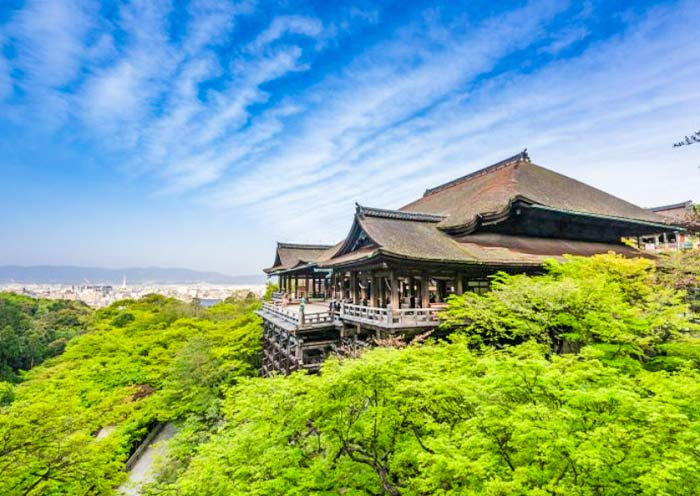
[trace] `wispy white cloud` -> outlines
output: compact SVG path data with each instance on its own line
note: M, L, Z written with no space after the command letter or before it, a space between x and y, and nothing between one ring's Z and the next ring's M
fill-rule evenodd
M12 78L10 73L11 69L10 65L3 54L4 42L2 34L0 32L0 102L7 98L12 94L13 90Z
M218 46L228 41L231 37L234 30L236 17L254 13L256 1L252 0L235 1L229 0L195 0L186 6L190 19L182 49L189 55L198 57L200 50L206 47Z
M309 37L315 37L321 34L323 29L323 25L320 20L311 17L296 15L291 15L287 16L279 16L273 19L272 23L263 31L259 34L253 42L249 45L248 49L253 52L260 51L275 41L286 35L303 35Z
M77 77L85 56L86 34L94 26L93 19L94 3L89 1L59 0L30 0L15 16L10 23L9 36L17 41L17 67L24 74L20 84L51 87L58 88L69 83Z
M416 61L416 55L423 47L420 30L405 32L400 38L376 47L338 76L312 89L303 105L314 109L291 139L280 145L280 150L267 156L265 161L244 176L238 175L227 184L219 187L208 199L230 205L264 205L267 198L285 198L288 191L313 195L314 185L309 185L309 179L317 181L371 166L371 156L357 156L369 142L379 141L394 127L454 92L467 86L506 55L515 52L538 38L544 21L559 12L556 6L547 3L532 5L501 18L491 20L477 27L464 25L438 50L427 51ZM264 182L265 188L253 187Z
M584 26L573 26L554 35L546 46L540 48L539 52L555 55L568 48L572 45L583 40L590 35L590 30Z
M354 23L385 23L379 11L350 8L338 18L322 20L306 12L265 17L256 33L239 33L240 20L266 10L253 1L194 0L185 7L181 26L171 26L177 4L139 0L120 2L117 17L107 20L94 4L67 0L31 0L7 22L6 35L17 48L17 58L0 63L0 99L16 86L58 111L56 120L76 120L106 148L123 151L126 171L151 179L158 194L174 195L221 210L232 209L263 224L283 238L305 241L333 241L345 233L354 201L391 208L407 202L427 188L529 146L535 160L632 199L667 199L655 189L678 190L678 183L657 171L675 152L685 168L691 159L669 149L675 137L698 127L692 109L700 109L700 62L689 48L699 43L695 27L700 18L690 2L659 8L629 18L629 24L615 36L600 40L588 22L595 12L589 1L582 10L560 1L534 0L519 8L477 22L469 16L447 16L440 8L430 9L387 31L382 39L362 47L340 65L325 63L323 75L314 72L315 57L334 47L331 38L351 35ZM634 188L624 177L632 167L648 186ZM287 86L286 82L308 72L313 83ZM529 58L546 59L543 65L530 65Z
M25 95L24 106L32 108L35 121L55 128L61 124L69 114L70 108L67 87L79 78L82 68L90 53L86 48L89 44L88 35L95 26L94 19L96 4L90 0L81 1L69 0L29 0L22 9L12 13L9 21L4 27L6 43L12 44L14 55L9 61L11 78L11 85ZM3 106L3 113L16 118L27 113L15 106Z
M510 19L521 28L508 34L490 25L484 32L454 39L455 44L398 76L396 65L384 66L384 60L358 63L335 84L313 90L323 108L316 108L291 142L266 155L262 165L243 177L238 176L206 193L206 202L252 209L260 220L275 226L281 237L312 241L345 234L354 200L386 207L397 207L420 194L425 187L445 181L529 146L536 160L640 203L660 202L659 184L665 185L669 202L679 192L672 174L665 174L662 183L658 183L659 169L672 153L669 145L678 129L692 128L695 115L687 110L700 108L700 89L695 83L700 72L700 61L685 47L694 45L698 36L691 21L672 10L654 12L638 25L631 26L625 36L593 45L579 57L556 62L530 74L507 73L495 78L479 79L496 61L538 38L540 22L528 12L521 14L532 20L530 25ZM645 180L635 184L627 179L630 169ZM687 179L698 188L700 179L691 176ZM693 14L686 3L684 13ZM391 47L380 47L393 55ZM519 41L511 44L508 35ZM285 212L281 223L279 212Z

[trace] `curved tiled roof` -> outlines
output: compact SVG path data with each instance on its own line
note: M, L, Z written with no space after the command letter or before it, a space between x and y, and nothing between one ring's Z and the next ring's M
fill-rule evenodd
M332 245L318 245L306 244L278 243L276 252L275 261L272 267L263 270L267 273L290 269L303 264L313 263L322 258L328 256L328 252L335 247Z
M443 217L434 217L430 221L425 217L414 218L400 216L401 212L395 210L397 217L391 217L384 214L374 215L370 212L366 211L358 217L358 223L361 229L386 253L404 257L429 260L445 260L471 262L476 260L462 249L459 243L450 236L437 228L438 223Z
M507 212L516 199L565 211L584 213L662 224L667 222L663 217L581 182L532 163L527 153L523 152L498 163L426 191L423 197L401 208L405 212L420 212L445 216L439 227L449 230L475 224L480 217Z
M522 206L532 210L557 212L568 217L581 216L639 227L644 224L653 228L670 229L669 220L658 214L632 204L581 182L532 163L527 153L523 151L498 163L427 190L423 197L397 210L380 209L357 205L352 227L345 239L336 245L303 245L278 243L276 264L265 272L272 273L309 266L328 267L342 266L384 255L422 261L503 266L539 265L548 258L560 257L565 254L590 255L612 251L627 256L645 256L637 250L620 244L615 244L478 231L480 223L505 221L512 212L519 214Z
M458 240L438 228L438 221L418 220L402 217L398 211L375 210L363 207L358 210L351 236L357 236L356 228L362 231L372 240L373 244L347 253L339 252L328 260L319 264L323 267L340 266L383 255L438 263L442 262L494 266L539 266L547 259L573 255L587 256L612 252L632 257L646 255L636 249L622 244L615 244L490 233L473 234ZM387 213L396 212L396 216Z

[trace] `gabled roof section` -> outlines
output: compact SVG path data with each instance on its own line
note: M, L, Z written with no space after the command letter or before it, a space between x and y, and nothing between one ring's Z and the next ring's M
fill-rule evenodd
M406 212L398 210L390 210L367 207L356 204L356 215L363 217L371 217L423 222L431 222L433 223L440 222L446 218L444 216L418 212Z
M700 223L698 215L693 207L694 203L692 200L675 204L649 208L650 210L667 219L667 221L675 225L677 225L695 232L700 231Z
M282 243L278 242L273 266L263 271L269 273L290 269L298 266L317 262L321 259L329 256L328 252L333 250L337 245L296 244L290 243Z
M423 197L401 208L401 212L419 212L446 217L439 224L440 228L449 231L463 229L467 226L476 226L481 217L496 217L506 214L516 201L545 206L566 212L601 215L610 217L663 224L668 222L660 215L632 204L581 182L532 163L526 150L518 154L482 169L426 191Z
M690 209L693 205L692 199L687 201L675 204L654 207L648 208L653 212L663 212L671 210L685 210Z
M459 243L437 228L438 223L444 220L444 216L414 212L406 212L373 208L357 205L354 221L349 234L343 244L333 257L323 264L329 266L348 260L356 260L360 258L369 258L381 253L406 258L439 261L475 262L474 258L462 249Z
M520 153L479 170L476 171L433 188L427 189L424 194L424 197L432 195L484 175L491 173L507 166L521 161L530 163L530 158L526 149Z
M549 258L560 258L567 254L587 256L612 252L629 257L646 256L643 252L622 244L616 244L488 233L473 234L458 240L438 228L439 216L420 214L403 215L398 211L391 211L358 206L354 223L345 245L354 240L365 238L371 241L354 249L341 248L329 260L319 263L321 267L341 267L364 262L382 256L434 263L449 263L464 266L515 267L537 267Z

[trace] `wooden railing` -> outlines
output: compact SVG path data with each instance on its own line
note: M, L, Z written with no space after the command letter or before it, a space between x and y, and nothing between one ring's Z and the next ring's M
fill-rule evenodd
M332 320L330 312L326 311L321 312L307 313L302 309L300 312L300 324L302 327L309 326L321 325L326 324L331 324L333 320Z
M299 314L295 312L285 311L282 307L266 302L262 302L262 308L263 312L268 313L275 317L279 318L294 325L299 325L300 321Z
M402 325L406 325L410 323L417 325L426 323L431 324L439 322L438 315L442 309L434 308L416 308L412 309L402 309L394 311L392 315L394 319L394 321Z
M318 312L306 313L302 307L295 307L299 311L289 311L278 305L272 304L267 302L263 302L262 307L262 311L271 315L271 316L279 318L298 327L307 327L312 326L332 324L334 319L330 312L326 311Z
M350 304L343 304L341 307L340 318L355 321L392 327L415 327L435 325L439 322L438 315L442 308L417 308L393 310L389 308L365 306Z
M390 327L428 327L439 323L438 315L443 308L416 308L393 310L387 307L375 307L343 303L338 314L326 311L309 313L298 307L298 311L287 310L283 307L264 301L262 311L291 324L298 328L304 328L327 325L331 325L337 317L344 320Z
M341 305L340 318L359 319L366 321L381 323L389 323L389 312L388 308L365 306L364 306L345 303Z

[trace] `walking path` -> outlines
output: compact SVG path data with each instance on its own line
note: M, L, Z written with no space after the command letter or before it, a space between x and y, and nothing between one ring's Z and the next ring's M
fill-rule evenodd
M139 496L141 493L141 486L146 483L151 482L154 478L152 471L154 461L165 454L168 440L176 433L176 429L172 423L168 423L164 427L153 440L133 466L129 474L129 479L118 488L118 493L124 496Z

